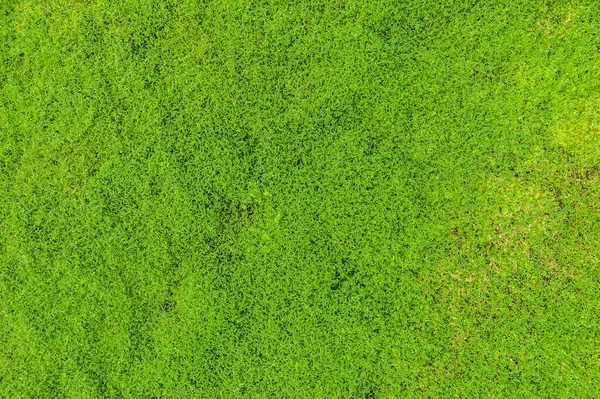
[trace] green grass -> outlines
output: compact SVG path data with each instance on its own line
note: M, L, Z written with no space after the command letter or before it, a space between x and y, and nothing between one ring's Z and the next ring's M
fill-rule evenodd
M455 0L297 1L0 0L0 398L600 398L600 2L594 1Z

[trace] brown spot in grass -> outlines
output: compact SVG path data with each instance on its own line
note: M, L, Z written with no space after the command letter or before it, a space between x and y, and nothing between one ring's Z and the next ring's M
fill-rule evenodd
M548 37L551 35L552 31L552 25L549 19L545 19L545 20L538 22L538 28L540 32L540 34L544 36L544 37Z

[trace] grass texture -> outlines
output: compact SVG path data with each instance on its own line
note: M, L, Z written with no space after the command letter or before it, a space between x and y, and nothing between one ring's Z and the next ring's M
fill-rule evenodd
M600 7L599 1L449 0L206 1L186 0L0 0L0 398L599 398L600 394Z

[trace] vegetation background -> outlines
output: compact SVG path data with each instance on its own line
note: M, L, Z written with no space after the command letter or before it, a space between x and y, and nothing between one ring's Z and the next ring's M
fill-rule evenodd
M1 0L0 5L0 398L600 398L600 3L596 1L454 0L167 1L143 0Z

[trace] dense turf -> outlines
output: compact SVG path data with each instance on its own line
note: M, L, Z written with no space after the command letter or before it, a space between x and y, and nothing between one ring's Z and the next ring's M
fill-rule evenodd
M145 1L0 0L0 397L12 398L598 398L600 391L600 3L593 1L416 1Z

